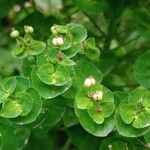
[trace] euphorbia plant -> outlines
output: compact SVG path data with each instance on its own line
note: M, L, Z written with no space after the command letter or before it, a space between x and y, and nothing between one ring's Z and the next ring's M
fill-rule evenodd
M13 56L23 60L23 62L20 76L14 76L5 78L0 81L0 147L1 149L6 150L10 149L15 150L22 147L20 145L25 142L30 133L26 132L26 128L33 132L37 132L41 130L48 134L48 131L53 128L69 128L80 124L87 132L96 137L108 137L101 144L100 149L104 150L108 149L110 150L114 149L116 143L121 145L122 149L131 150L135 148L129 138L143 136L148 142L150 122L150 91L142 86L130 92L118 91L113 92L103 85L103 75L99 68L92 61L98 60L100 56L100 51L95 42L93 37L88 38L86 29L82 26L78 24L71 23L66 25L55 25L51 27L51 33L47 41L42 41L34 39L32 35L34 31L33 27L24 25L25 35L20 35L18 30L13 29L9 36L16 39L16 45L12 52ZM137 72L138 68L142 62L150 53L147 51L147 55L143 55L135 64L135 74L140 80L142 75ZM24 134L28 136L22 137L21 134ZM10 135L9 140L8 135Z

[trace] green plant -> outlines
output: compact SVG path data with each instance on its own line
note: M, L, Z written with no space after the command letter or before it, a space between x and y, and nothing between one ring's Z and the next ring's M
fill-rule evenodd
M145 43L150 36L146 33L147 23L148 19L144 20L141 16L147 16L147 9L145 6L141 9L141 3L137 4L138 9L132 14L129 7L135 7L133 2L126 2L122 0L119 4L121 8L117 9L112 0L108 1L103 0L90 2L85 0L81 1L77 0L73 1L73 6L81 10L94 26L93 28L96 32L89 31L82 25L78 23L56 24L52 25L48 33L42 32L41 36L37 31L39 30L31 26L24 25L24 32L21 25L21 30L12 29L10 36L16 43L11 47L13 57L20 60L21 65L19 75L11 75L0 80L0 149L5 150L14 150L23 149L28 150L33 149L37 150L44 149L73 149L75 144L77 149L106 150L145 150L150 148L150 73L150 51ZM137 34L132 26L127 27L125 34L121 29L116 28L126 20L126 15L132 16L134 13L140 15L137 18L137 31L140 35L131 38ZM101 16L101 20L105 18L109 22L103 32L100 25L95 24L94 15L104 11L104 16ZM132 49L134 43L128 47L129 44L141 37L145 37L139 41L143 47L144 51L136 53ZM50 13L47 8L43 9L39 2L35 0L38 9L47 15ZM67 135L67 140L63 148L56 138L56 133L61 141ZM124 39L129 36L129 40L124 42ZM111 10L112 14L105 10ZM58 142L61 146L56 146ZM49 27L46 25L46 31ZM1 15L5 14L5 10ZM120 29L122 34L120 36ZM61 132L63 133L61 139ZM123 20L121 23L120 18Z

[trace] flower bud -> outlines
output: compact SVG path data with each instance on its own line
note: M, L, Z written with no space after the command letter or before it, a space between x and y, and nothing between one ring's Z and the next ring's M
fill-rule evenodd
M51 27L51 31L53 34L57 34L56 27L55 25Z
M90 87L95 85L96 83L95 79L92 77L88 77L90 78L86 78L84 82L84 86L86 87Z
M57 39L57 43L60 47L61 46L64 44L64 41L62 37L58 37Z
M55 37L57 38L53 38L52 43L54 46L62 46L64 43L64 41L62 37Z
M90 78L92 86L94 86L96 84L96 80L92 77Z
M90 87L92 86L91 81L91 79L90 78L86 78L84 82L84 86L89 88Z
M12 30L12 32L10 34L11 37L14 38L18 37L19 35L19 31L17 30Z
M33 33L34 30L32 26L26 26L25 24L24 29L26 33Z

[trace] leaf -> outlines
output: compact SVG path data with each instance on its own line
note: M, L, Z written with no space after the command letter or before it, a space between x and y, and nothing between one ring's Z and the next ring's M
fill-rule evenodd
M77 0L73 0L73 1L78 8L87 13L94 14L96 14L100 12L105 11L107 8L108 7L106 2L104 1L106 0L91 0L93 1L87 0L81 0L83 1Z
M66 128L67 127L68 128L73 126L77 124L78 124L78 120L74 112L74 109L73 109L69 107L67 107L65 111L65 113L63 117L63 122Z
M21 71L23 75L23 76L28 77L30 77L31 73L32 70L35 65L35 58L33 56L29 56L27 57L23 60L23 62Z
M115 104L112 102L102 102L100 105L102 110L101 113L104 118L106 118L113 114L113 113L115 109Z
M124 104L120 106L120 115L122 119L126 124L130 124L134 119L136 115L136 106L134 105Z
M27 52L24 46L20 45L16 45L16 46L12 51L13 58L14 57L19 58L23 58L27 56Z
M46 108L48 108L48 116L44 122L43 124L47 126L51 126L56 124L57 122L61 120L65 112L65 105L63 99L64 98L59 97L54 99L53 99L49 101L45 102Z
M61 64L59 65L66 66L73 66L77 64L72 60L67 57L59 63Z
M75 106L79 109L89 109L93 104L93 103L90 98L89 98L87 94L88 94L85 88L81 88L83 89L79 89L75 98Z
M11 78L6 78L1 81L2 83L2 87L4 91L10 95L11 94L12 94L16 87L17 82L15 77L9 77Z
M3 103L9 96L9 94L4 91L1 84L0 85L0 103Z
M90 116L93 120L94 122L98 124L102 124L104 121L104 119L101 113L97 111L97 110L96 106L93 106L89 108L88 111L88 112Z
M140 112L139 115L138 113L135 119L132 124L135 128L142 128L149 127L150 125L150 115L147 113L143 111L144 112Z
M122 120L120 115L119 114L119 110L117 110L116 117L115 116L116 122L116 128L119 134L125 137L138 137L144 135L149 131L149 127L143 128L134 128L131 124L127 124Z
M146 88L150 88L150 62L149 64L150 56L150 51L148 51L146 52L140 56L134 65L134 75L138 83L145 87Z
M2 109L0 111L0 116L6 118L14 118L20 115L22 112L20 105L19 106L18 102L19 101L13 100L9 98L7 101L2 104Z
M94 122L92 118L91 118L86 110L83 110L75 109L75 112L79 119L79 121L83 128L88 132L94 135L94 136L103 137L107 136L113 129L115 125L115 123L113 117L106 118L104 122L102 123L104 124L98 124Z
M31 40L33 41L29 44L28 44L27 48L29 55L37 55L44 51L46 47L46 43L45 43L41 41Z
M1 136L0 137L2 141L2 149L0 150L9 150L11 147L11 150L16 150L18 146L17 140L16 136L13 131L13 127L12 129L10 126L2 124L1 122L0 124L0 134Z
M68 49L64 51L63 51L65 55L69 58L71 58L75 56L76 54L77 56L77 53L81 50L82 46L82 44L80 43L72 43L72 46Z
M48 44L48 50L47 48L48 53L47 51L48 55L48 57L50 60L51 61L54 63L56 63L60 60L58 60L58 55L59 49L56 47L54 47Z
M54 76L53 78L54 69L53 65L49 63L50 64L45 64L39 67L36 73L36 74L40 80L46 84L51 85L53 84L53 80Z
M61 65L57 66L55 73L53 75L53 84L57 86L62 86L66 84L71 80L70 75L67 69Z
M144 101L147 101L147 96L148 98L149 94L150 91L146 89L140 88L136 88L138 89L134 89L131 93L130 91L129 98L129 103L133 104L142 103L144 104Z
M89 59L93 60L97 60L98 59L100 55L100 51L96 46L95 39L93 38L88 38L85 42L83 48L82 53L86 55Z
M86 39L87 35L87 33L86 29L82 26L78 24L71 23L66 26L69 28L69 32L71 33L72 39L74 43L82 42Z
M17 123L15 124L25 125L23 124L28 124L36 120L37 117L40 113L42 109L42 101L38 93L35 89L31 88L30 88L25 92L31 95L29 96L31 96L33 100L32 109L28 114L29 115L24 116L20 116L16 118L13 119L13 122Z
M40 96L46 99L51 99L55 97L56 97L61 94L68 90L71 86L72 85L72 81L68 81L68 83L62 86L56 86L58 87L51 85L49 85L44 83L37 77L36 73L38 69L36 66L32 71L31 77L33 85L34 88L39 92Z
M15 95L18 103L19 104L22 111L20 115L23 116L25 116L31 111L33 103L32 97L27 93L19 92Z
M85 78L90 77L88 76L93 76L95 78L96 82L101 82L103 77L103 76L100 70L93 64L83 58L80 58L78 62L77 60L77 63L76 68L77 68L84 74Z
M17 76L16 78L17 82L16 87L14 93L17 93L18 91L25 92L30 86L30 84L29 79L25 78L26 77Z

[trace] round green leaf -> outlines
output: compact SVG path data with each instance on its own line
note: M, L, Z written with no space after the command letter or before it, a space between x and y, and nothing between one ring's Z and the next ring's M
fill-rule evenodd
M115 120L116 118L116 128L119 134L126 137L137 137L141 136L145 134L149 131L149 127L141 128L136 128L131 125L132 124L127 124L124 122L119 114L119 110L117 110L116 116Z
M18 91L25 92L30 86L30 84L29 79L19 76L16 77L17 82L16 87L14 93L17 93Z
M71 80L70 75L67 69L61 65L57 66L55 73L53 75L53 84L57 86L62 86L66 84Z
M86 89L84 88L80 88L82 89L79 89L75 98L75 106L79 109L89 109L93 104L93 103L90 99L87 94L88 94Z
M104 119L101 113L102 112L98 112L96 106L93 106L89 108L88 111L88 112L90 116L93 120L95 122L98 124L102 124L104 121Z
M93 76L96 80L96 82L101 82L103 77L103 76L100 70L93 64L83 58L80 58L77 62L77 66L76 67L80 70L82 70L80 71L84 74L85 78L90 77L88 76Z
M23 58L27 56L27 52L24 46L20 45L16 45L16 46L12 51L12 55L15 57L19 58Z
M40 80L46 84L51 85L53 84L53 74L51 73L54 73L54 69L53 65L49 63L50 64L45 64L39 67L36 73L36 74Z
M30 56L31 55L35 55L39 54L44 51L46 47L46 43L45 43L41 41L31 40L33 41L29 44L28 45L27 50Z
M71 86L72 85L72 81L68 81L68 83L62 86L55 86L46 84L41 81L36 74L36 73L38 69L36 66L32 71L31 78L32 76L32 82L35 89L39 92L40 96L46 99L50 99L56 97L61 94L68 90Z
M31 111L33 102L32 97L27 93L19 92L15 95L17 100L16 100L20 106L20 107L22 111L23 112L19 115L24 116L25 116Z
M136 62L134 66L134 75L137 81L143 86L147 88L150 88L150 62L149 64L150 56L150 51L145 52L141 57L140 55L140 57Z
M122 119L126 124L130 124L134 119L136 115L136 106L134 105L124 104L120 106L120 114Z
M81 49L82 48L82 44L80 43L72 43L72 46L68 49L64 51L63 51L65 55L69 58L71 58L75 56Z
M112 116L108 118L106 118L104 122L102 124L98 124L94 122L92 118L91 118L86 110L80 110L76 108L75 111L76 114L79 119L79 121L83 128L88 132L94 135L95 136L104 137L108 135L114 128L115 124L114 119Z
M53 47L52 45L48 45L47 52L48 50L47 54L48 52L48 58L49 58L51 62L56 63L58 62L58 56L59 48L57 47Z
M19 102L13 99L8 98L10 99L6 99L8 100L2 104L2 109L0 111L0 116L6 118L14 118L20 115L22 112L21 106L17 103Z
M77 43L75 42L82 42L86 39L87 35L87 33L86 29L82 26L77 24L71 23L66 26L69 28L69 31L71 34L73 41L73 42Z
M150 126L150 115L144 111L143 111L139 113L138 113L135 119L132 124L135 128L144 128Z
M4 102L9 96L9 94L4 91L1 84L0 85L0 103Z
M1 81L3 90L10 95L12 92L13 94L14 89L15 90L17 82L15 77L8 77L10 78L6 78Z
M32 110L25 116L20 116L16 118L15 117L12 121L16 123L21 125L28 124L36 120L37 116L40 114L42 107L42 101L38 93L35 89L31 88L30 88L25 92L28 94L32 97L33 102L32 106Z
M44 125L49 126L55 125L57 122L61 120L65 112L65 107L66 109L65 104L63 98L59 97L51 100L47 100L44 102L44 106L45 104L47 109L48 107L48 116L43 123Z
M138 88L134 90L129 94L129 103L135 104L140 103L142 103L143 107L145 104L147 108L148 105L148 108L150 104L147 105L150 94L150 91L146 89Z
M103 102L100 104L101 110L102 108L101 113L104 118L110 117L108 116L112 115L113 111L114 113L115 108L115 104L112 102Z

